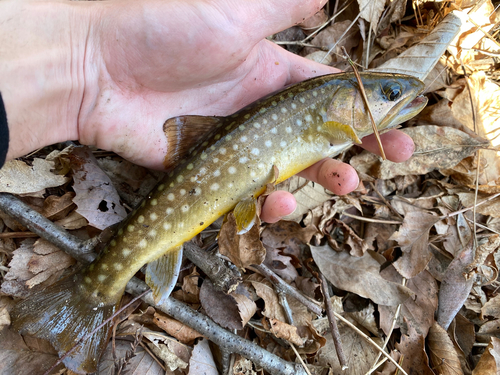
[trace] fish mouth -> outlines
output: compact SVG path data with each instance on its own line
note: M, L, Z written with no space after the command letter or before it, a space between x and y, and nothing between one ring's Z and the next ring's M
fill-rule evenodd
M384 129L391 128L408 120L412 118L424 109L428 101L426 97L422 95L417 95L414 99L407 103L403 102L398 107L393 109L393 113L388 115L384 120L383 125L382 123L380 129Z

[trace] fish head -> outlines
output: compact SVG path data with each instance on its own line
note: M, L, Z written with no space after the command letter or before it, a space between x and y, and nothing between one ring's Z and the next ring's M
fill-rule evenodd
M424 83L415 77L401 74L366 72L360 74L369 107L375 123L379 131L393 127L411 118L420 112L425 106L428 99L421 95L424 89ZM373 133L373 128L366 103L362 95L359 83L354 74L346 74L342 83L332 90L333 94L324 105L327 109L323 127L326 132L333 136L332 143L337 143L350 140L354 143L360 143L360 138Z

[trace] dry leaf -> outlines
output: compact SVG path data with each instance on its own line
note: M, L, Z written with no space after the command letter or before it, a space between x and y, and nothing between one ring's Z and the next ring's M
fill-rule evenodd
M500 339L492 336L491 340L472 373L472 375L481 375L498 374L500 371Z
M99 229L104 229L123 220L126 216L126 212L120 202L120 198L117 193L110 179L99 167L95 158L87 147L76 147L71 150L69 155L74 173L74 183L73 188L76 194L74 202L78 207L77 212L87 219L89 224Z
M467 278L466 270L472 262L474 258L474 248L472 239L468 246L461 251L450 264L442 281L439 293L439 304L437 314L437 323L447 330L451 322L463 305L471 290L474 281L472 277Z
M268 324L264 319L264 327L274 334L273 335L277 337L285 340L291 343L300 347L304 345L304 339L300 337L297 331L297 327L288 324L276 319L270 318Z
M404 218L403 224L398 231L393 234L389 239L397 241L400 246L403 253L402 257L395 262L394 266L401 275L409 279L417 275L424 270L432 255L428 249L429 231L434 224L439 220L439 217L423 212L414 211L408 213Z
M243 285L238 285L236 292L230 294L226 294L215 289L213 285L209 279L205 279L200 290L200 301L208 316L212 318L215 322L224 327L233 330L241 330L256 312L257 308L256 304L246 296L238 293L245 293Z
M66 217L70 211L77 207L73 202L73 199L75 195L73 192L68 192L60 197L53 195L48 196L44 201L42 215L43 215L50 220L55 221L60 220Z
M357 0L359 6L360 12L360 16L365 20L370 23L370 26L375 33L377 30L378 23L386 4L385 0Z
M399 343L396 343L396 347L404 357L404 360L402 366L409 374L430 375L434 375L434 373L429 366L429 360L425 351L425 338L416 332L410 324L409 327L409 335L402 335Z
M193 329L166 315L160 312L156 311L154 315L154 322L158 327L162 329L170 335L176 338L183 343L189 344L195 339L203 336Z
M266 251L260 239L259 231L260 221L257 217L257 221L249 231L242 235L235 234L237 233L236 221L232 212L227 215L227 220L222 226L218 239L220 253L229 257L233 264L240 268L244 268L254 264L259 265L265 260Z
M431 365L435 372L444 375L464 375L460 365L460 361L455 350L455 348L452 341L445 330L436 322L430 329L427 339L427 343L429 348L429 354Z
M60 186L69 181L69 178L51 172L55 167L55 163L44 159L34 158L32 167L19 160L13 160L6 162L4 166L0 169L0 192L4 192L16 194L27 194L39 192L47 188Z
M210 349L208 340L202 339L194 346L193 350L192 355L189 361L189 370L188 375L197 375L201 374L206 375L219 375L213 356Z
M334 251L327 245L323 246L310 246L312 254L316 264L327 279L336 287L343 290L349 291L369 299L378 304L392 306L396 306L414 294L409 289L401 285L383 279L380 274L380 267L382 260L378 254L368 251L361 257L354 257L344 252L338 253Z
M266 317L270 319L276 319L284 322L286 321L286 317L282 307L279 302L278 297L272 286L271 282L266 279L262 276L258 274L253 274L244 280L250 282L255 289L258 296L262 298L265 304L265 308L262 314Z

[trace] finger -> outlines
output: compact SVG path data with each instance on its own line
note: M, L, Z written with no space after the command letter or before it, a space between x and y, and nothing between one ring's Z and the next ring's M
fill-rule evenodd
M291 214L295 210L296 206L296 201L294 197L291 193L284 191L279 190L272 193L267 197L261 211L261 215L260 216L261 220L269 223L273 223L278 221L284 216Z
M335 159L326 158L299 173L299 176L303 177L318 183L335 194L338 195L344 195L356 189L359 184L359 178L354 168L347 164L341 162Z
M239 25L246 25L250 38L256 42L273 34L279 32L303 21L318 12L326 2L326 0L262 0L258 1L250 1L238 2L238 6L232 6L227 10L232 12L231 19L238 18L234 21Z
M406 134L398 130L392 130L380 135L382 143L387 159L396 162L402 162L408 160L412 155L415 149L414 141ZM363 138L362 141L361 147L380 156L380 150L375 135L371 135Z

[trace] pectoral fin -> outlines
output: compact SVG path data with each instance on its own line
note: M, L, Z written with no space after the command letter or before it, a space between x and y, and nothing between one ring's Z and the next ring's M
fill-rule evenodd
M156 303L163 302L164 299L168 298L176 283L178 278L182 261L182 246L180 246L147 265L146 272L146 282L152 290L154 299Z
M256 199L252 197L253 198L247 198L239 202L234 209L233 214L236 220L237 232L238 235L244 234L250 230L253 226L255 224L257 215L256 210Z
M334 121L328 121L324 123L324 125L331 137L330 143L337 143L343 143L349 141L351 141L356 144L360 144L362 143L355 131L351 126Z

